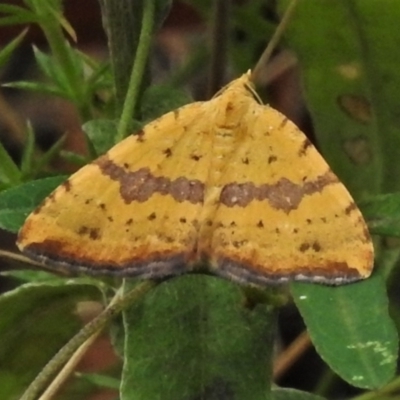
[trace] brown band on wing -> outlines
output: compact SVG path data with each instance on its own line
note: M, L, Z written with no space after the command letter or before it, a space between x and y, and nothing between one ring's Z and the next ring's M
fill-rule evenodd
M202 203L204 198L204 183L196 179L191 180L184 177L180 177L174 180L161 176L157 177L152 174L149 168L142 168L136 171L129 171L115 163L106 156L103 156L94 163L100 168L101 172L120 184L120 192L121 196L127 204L134 201L143 202L147 201L153 194L158 193L164 195L170 195L178 202L188 201L194 204Z
M322 175L318 176L315 180L306 182L299 184L294 183L286 178L282 178L274 184L264 184L258 187L251 182L239 183L234 182L224 186L221 192L220 198L220 202L228 207L238 206L245 207L253 200L267 200L273 208L283 210L286 214L297 208L301 202L304 196L320 192L328 185L338 183L337 177L329 170Z
M336 285L353 282L364 278L357 269L350 266L345 262L329 262L324 266L296 266L289 270L282 268L278 268L275 266L264 266L260 268L250 268L246 262L242 263L225 258L220 258L217 263L218 267L212 269L214 273L227 277L237 282L247 284L252 284L264 286L267 284L279 284L291 281L316 282L331 285Z
M57 240L46 240L40 243L31 243L23 249L24 254L41 263L54 267L71 271L87 273L94 275L106 275L138 277L144 279L161 278L161 277L178 275L191 269L190 262L191 252L186 253L182 252L156 252L149 254L145 257L139 256L119 262L114 261L112 258L95 260L84 255L80 256L65 250L62 242Z

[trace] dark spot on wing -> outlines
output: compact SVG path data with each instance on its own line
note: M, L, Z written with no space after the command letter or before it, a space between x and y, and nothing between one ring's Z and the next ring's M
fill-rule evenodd
M312 144L309 139L305 137L303 142L298 152L299 157L300 156L304 156L307 152L308 148L312 147Z
M155 219L156 219L156 214L157 213L153 212L146 218L150 221L151 221Z
M172 156L172 152L170 148L168 148L164 150L163 153L164 154L165 154L167 158L168 158Z

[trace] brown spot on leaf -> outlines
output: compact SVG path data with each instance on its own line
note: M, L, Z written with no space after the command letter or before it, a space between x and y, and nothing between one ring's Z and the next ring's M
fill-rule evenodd
M179 202L188 201L193 204L202 203L204 195L204 184L198 180L194 179L192 180L182 177L172 180L167 177L161 176L157 177L152 174L149 168L142 168L134 172L128 171L116 164L105 155L99 158L95 163L99 167L103 174L108 176L113 180L120 184L120 194L124 201L128 204L134 201L143 202L147 201L153 194L158 193L162 195L169 195Z
M372 109L370 101L366 97L362 95L354 94L345 94L338 97L338 103L340 107L348 116L357 121L363 124L367 124L371 122L372 116Z
M103 211L107 210L106 209L106 205L104 203L100 203L99 206L99 208Z
M131 218L129 218L125 223L125 225L129 226L130 225L133 223L133 219Z
M249 160L248 157L244 157L246 158L242 158L242 163L248 165L249 164Z
M344 142L343 147L346 153L352 162L356 165L366 165L370 163L372 159L372 153L369 140L365 137L361 135L354 138L349 139Z
M186 218L183 217L178 220L182 223L186 223L187 222Z
M191 159L195 161L199 161L202 157L202 156L194 154L193 153L190 157Z
M258 223L257 224L258 229L259 228L263 228L264 226L262 219L261 221L260 219Z

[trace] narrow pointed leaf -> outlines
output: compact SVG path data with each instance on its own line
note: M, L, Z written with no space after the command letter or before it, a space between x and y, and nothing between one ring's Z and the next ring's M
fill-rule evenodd
M12 183L17 183L20 179L21 174L17 166L8 153L0 141L0 181L7 184Z
M0 67L1 67L6 63L13 52L19 45L22 41L26 35L28 29L24 29L19 35L4 47L1 49L0 54Z

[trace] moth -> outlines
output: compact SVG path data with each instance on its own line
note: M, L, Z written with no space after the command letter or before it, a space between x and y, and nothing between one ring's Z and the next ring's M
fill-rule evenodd
M24 254L49 266L83 273L153 278L160 278L205 268L210 272L244 284L266 285L290 280L314 282L337 285L369 277L373 266L373 248L366 224L352 197L308 139L291 121L270 106L262 104L256 94L248 72L228 85L209 101L192 103L168 113L146 125L142 131L128 137L92 163L80 169L52 193L27 219L19 233L17 244Z

